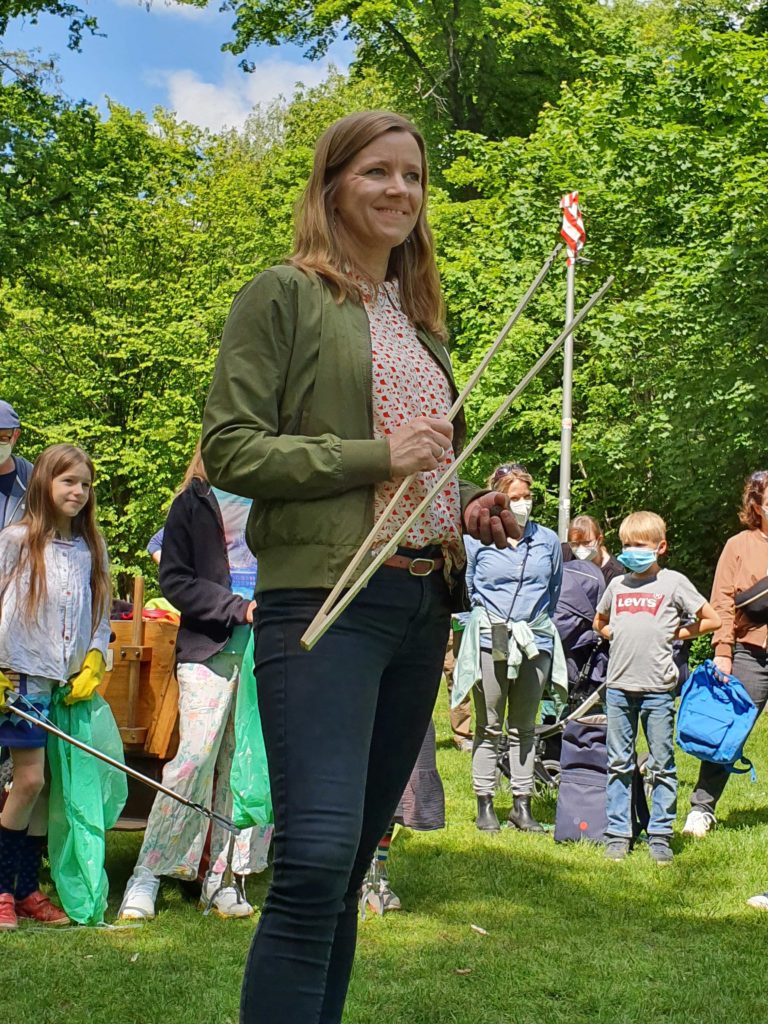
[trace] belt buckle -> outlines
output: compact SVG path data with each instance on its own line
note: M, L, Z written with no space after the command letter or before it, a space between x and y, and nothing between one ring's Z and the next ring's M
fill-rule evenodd
M411 575L419 577L427 576L433 572L435 568L435 559L425 558L413 558L408 566L408 570ZM428 567L423 571L419 571L415 568L418 562Z

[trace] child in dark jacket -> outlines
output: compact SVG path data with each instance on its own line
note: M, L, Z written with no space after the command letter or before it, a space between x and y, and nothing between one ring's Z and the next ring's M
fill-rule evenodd
M256 563L243 538L251 502L209 486L198 446L185 478L170 508L164 531L160 577L162 593L182 613L176 646L176 671L179 687L179 747L176 756L163 769L163 783L194 802L208 805L213 796L216 811L231 814L230 770L234 751L233 708L243 654L247 644L253 615ZM194 811L160 794L153 805L137 864L126 890L118 916L128 919L152 919L161 875L193 880L197 876L207 836L207 821ZM211 839L211 867L203 884L203 904L212 901L212 909L223 918L248 917L254 911L236 886L222 886L229 834L214 824ZM236 839L233 870L240 875L264 869L271 829L247 829Z

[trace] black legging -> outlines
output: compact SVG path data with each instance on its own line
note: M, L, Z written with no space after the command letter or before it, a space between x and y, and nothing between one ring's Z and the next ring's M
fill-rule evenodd
M256 624L255 669L275 813L275 872L248 958L241 1007L241 1024L340 1024L354 954L357 926L357 895L379 840L390 822L413 767L433 711L440 680L449 620L448 588L439 573L419 578L399 569L383 567L311 652L302 651L299 640L327 593L319 590L268 591L260 596Z

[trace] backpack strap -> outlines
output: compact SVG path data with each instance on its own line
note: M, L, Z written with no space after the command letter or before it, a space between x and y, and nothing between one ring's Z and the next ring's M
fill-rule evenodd
M743 774L750 773L751 782L755 783L757 778L756 771L752 762L742 754L738 760L742 762L745 767L737 767L735 763L729 766L725 766L727 771L732 774Z

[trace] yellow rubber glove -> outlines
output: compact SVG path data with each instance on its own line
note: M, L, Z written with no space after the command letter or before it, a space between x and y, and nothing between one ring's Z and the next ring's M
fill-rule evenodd
M106 664L101 653L96 650L91 650L87 654L80 672L70 678L70 691L64 698L64 703L70 705L77 702L91 699L95 691L100 684L106 671Z
M15 690L15 686L7 676L0 670L0 709L4 708L6 704L6 693L8 692L13 693Z

